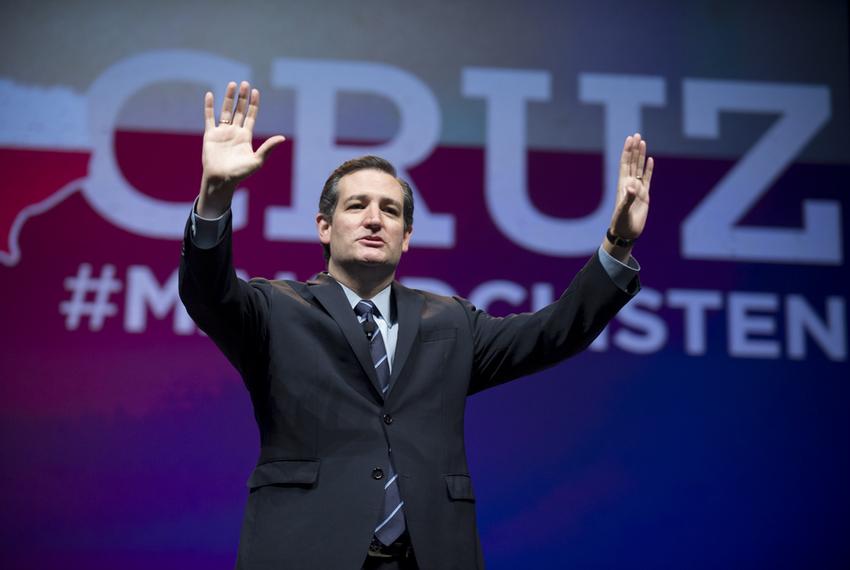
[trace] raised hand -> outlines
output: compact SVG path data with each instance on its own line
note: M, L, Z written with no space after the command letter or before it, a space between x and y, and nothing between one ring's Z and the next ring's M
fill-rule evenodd
M626 138L621 158L617 194L617 199L611 222L611 231L615 236L628 240L636 240L643 232L648 214L650 198L649 191L654 164L653 158L646 158L647 145L639 133L635 134Z
M230 82L227 86L218 125L215 120L213 95L209 91L205 95L204 104L205 126L202 155L203 173L200 198L198 204L198 214L204 217L216 217L229 208L232 197L238 183L261 167L272 149L286 140L281 134L270 137L254 152L252 144L253 130L259 107L259 90L251 90L248 82L243 81L237 90L236 82Z

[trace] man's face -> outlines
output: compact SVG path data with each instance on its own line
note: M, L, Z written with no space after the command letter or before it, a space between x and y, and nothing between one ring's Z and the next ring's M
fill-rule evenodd
M331 255L329 265L342 265L349 266L354 263L397 266L402 253L407 251L412 228L404 231L403 212L403 192L401 186L394 177L380 170L364 169L346 175L338 181L338 200L332 219L328 220L320 214L316 219L321 243L330 245Z

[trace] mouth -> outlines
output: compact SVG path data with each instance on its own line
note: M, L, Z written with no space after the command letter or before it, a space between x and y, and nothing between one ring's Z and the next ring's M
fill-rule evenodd
M374 236L370 235L371 236L365 236L359 239L358 241L362 242L370 246L380 246L384 244L384 240L378 236Z

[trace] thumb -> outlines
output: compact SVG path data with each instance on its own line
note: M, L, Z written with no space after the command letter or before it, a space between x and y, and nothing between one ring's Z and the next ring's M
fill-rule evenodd
M255 153L261 161L265 161L268 156L273 149L284 142L286 140L284 136L280 135L271 137L262 143L260 147L255 152Z

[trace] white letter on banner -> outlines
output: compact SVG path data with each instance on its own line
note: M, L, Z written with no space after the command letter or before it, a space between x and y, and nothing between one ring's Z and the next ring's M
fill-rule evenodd
M661 77L619 74L581 73L579 77L579 98L581 102L602 104L604 108L604 163L603 196L600 204L594 212L581 219L581 223L573 222L570 235L564 238L586 242L585 250L581 252L587 254L594 250L593 244L597 243L600 230L609 226L616 199L620 160L626 136L642 131L642 107L663 107L666 103L665 80Z
M776 312L778 305L777 295L769 293L731 292L728 298L728 347L730 355L738 357L776 358L780 357L780 348L778 342L772 339L757 339L750 336L752 334L770 335L776 332L776 322L772 315L753 316L749 311Z
M653 313L641 310L640 307L646 307L653 310L657 310L661 307L663 300L661 293L651 288L644 288L639 295L621 309L617 317L622 323L643 333L638 334L625 328L620 328L613 336L613 343L622 349L636 354L647 354L661 350L668 337L668 331L665 321Z
M605 104L606 113L605 176L603 198L594 212L584 217L569 219L552 217L538 210L530 200L527 186L526 103L530 101L549 101L551 88L551 75L545 71L506 70L482 68L465 68L462 75L463 95L486 98L487 104L485 179L485 194L487 207L497 227L514 242L532 251L549 255L570 256L591 254L598 246L598 235L608 226L616 195L616 181L623 136L640 128L640 106L647 104L664 104L663 79L614 75L582 74L580 78L580 97L583 102L600 102ZM567 192L587 191L592 189L567 188Z
M667 303L669 307L684 309L684 336L686 353L692 355L701 355L706 353L706 329L705 316L708 309L720 309L723 303L720 291L700 290L670 289L667 293Z
M425 277L403 277L400 280L405 287L422 290L449 297L458 295L454 288L444 281L435 278Z
M482 310L487 311L492 303L496 301L502 301L515 306L519 305L525 301L527 294L525 289L515 282L504 280L495 280L482 283L470 292L469 299L473 305Z
M176 269L162 287L148 266L134 265L127 268L127 278L124 327L126 332L140 333L146 331L148 307L156 318L162 319L166 317L170 311L174 311L173 329L176 334L185 335L192 334L196 327L179 299L178 288L178 273Z
M698 259L744 260L761 262L840 265L843 260L840 204L831 200L803 200L803 229L735 226L737 222L752 208L828 120L830 116L830 93L827 87L687 79L683 84L684 133L690 137L719 138L719 118L721 112L780 114L779 118L753 147L730 171L683 222L681 250L684 257Z
M542 309L554 302L554 288L552 284L548 283L536 283L532 285L531 292L531 311L537 311Z
M823 322L802 296L796 295L789 295L786 300L786 330L789 356L793 359L800 360L806 358L806 333L807 331L829 358L838 361L846 361L846 337L845 304L843 298L836 296L827 297L827 323Z
M123 229L145 237L168 239L181 238L193 201L174 203L153 198L140 192L131 186L123 176L116 160L113 141L116 121L123 105L135 93L145 87L161 82L194 82L221 89L217 101L222 101L224 85L235 77L249 79L250 68L238 62L201 52L175 50L149 52L128 58L111 66L94 81L88 92L88 120L91 133L92 153L89 165L88 179L83 187L83 193L90 205L103 217ZM239 190L234 196L232 206L234 230L245 226L247 220L247 193ZM200 112L201 100L198 96L199 130L202 124Z
M438 104L428 87L413 75L395 67L373 63L311 60L281 57L273 62L271 82L276 87L296 89L295 116L295 137L291 207L271 206L266 210L264 236L270 240L305 241L313 243L316 239L315 219L320 192L326 178L339 164L356 156L367 154L380 155L394 164L400 177L408 181L414 191L416 208L414 242L418 245L449 248L454 246L454 216L447 214L432 214L411 180L407 170L429 156L439 139L441 120ZM335 108L337 93L346 91L377 94L395 103L399 113L399 133L385 144L365 146L341 145L336 143Z

